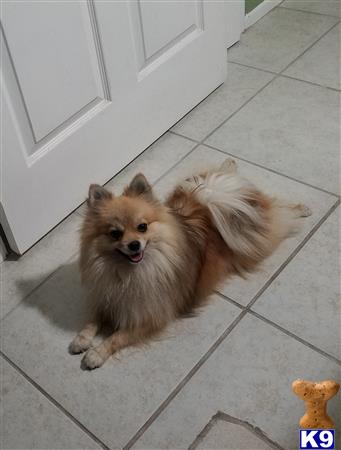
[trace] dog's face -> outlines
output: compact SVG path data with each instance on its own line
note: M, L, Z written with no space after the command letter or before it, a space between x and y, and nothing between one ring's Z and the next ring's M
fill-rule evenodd
M151 239L158 233L160 218L160 208L153 195L151 187L143 175L139 174L133 180L121 196L116 196L99 185L91 185L89 190L88 205L88 213L83 230L83 240L96 245L96 250L102 255L109 256L122 263L137 264L142 262Z

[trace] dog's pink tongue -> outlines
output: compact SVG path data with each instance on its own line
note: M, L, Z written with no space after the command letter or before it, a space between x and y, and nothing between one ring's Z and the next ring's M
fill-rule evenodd
M134 262L138 262L142 260L143 256L143 252L139 252L141 253L138 253L134 255L130 255L130 259Z

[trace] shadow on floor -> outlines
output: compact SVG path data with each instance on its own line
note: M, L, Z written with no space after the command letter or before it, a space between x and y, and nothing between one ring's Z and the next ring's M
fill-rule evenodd
M46 279L46 275L42 275L39 279L24 279L18 280L17 285L23 292L27 292L27 288L33 284L40 288L35 290L27 297L22 302L28 307L35 308L55 326L64 330L78 332L84 325L89 318L91 313L90 309L86 301L86 294L85 289L81 286L79 270L77 260L73 262L63 265L50 277Z

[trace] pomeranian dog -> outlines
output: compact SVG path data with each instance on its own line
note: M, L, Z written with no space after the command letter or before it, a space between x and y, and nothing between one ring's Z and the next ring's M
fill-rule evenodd
M244 275L254 269L289 235L296 229L297 218L311 215L310 209L301 204L287 204L262 193L252 184L237 174L235 161L229 158L219 169L196 175L187 179L175 188L164 204L158 201L144 175L138 174L120 196L116 196L99 185L91 185L87 202L88 207L81 233L80 268L83 282L87 287L94 317L75 338L70 345L70 352L75 354L87 351L82 361L82 368L91 369L99 367L114 353L127 346L140 343L157 334L173 320L187 315L203 304L223 280L232 275ZM113 334L92 348L92 340L103 325L110 325Z

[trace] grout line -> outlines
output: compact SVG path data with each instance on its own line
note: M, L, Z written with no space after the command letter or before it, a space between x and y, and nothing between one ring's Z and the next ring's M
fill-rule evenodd
M321 226L331 215L337 208L341 202L339 198L334 204L321 219L317 222L306 236L283 263L275 272L263 286L255 295L252 299L247 306L247 309L250 309L255 303L258 299L266 290L270 285L279 275L283 270L295 257L299 252L307 243L315 233Z
M276 73L275 76L259 89L247 100L238 108L233 112L222 122L218 126L212 130L199 141L181 134L170 129L169 128L168 132L175 135L186 139L196 144L193 148L176 163L170 168L153 183L153 186L157 184L162 178L166 176L180 163L186 158L195 150L201 145L203 145L204 141L208 139L214 132L228 120L233 116L256 96L260 92L272 82L275 77L276 79ZM185 117L193 111L198 105L197 105L176 123L178 123ZM213 93L211 93L200 102L201 103L208 97Z
M300 58L327 34L335 27L341 22L339 21L332 26L317 39L313 42L302 52L293 60L283 68L280 72L276 73L269 71L267 71L275 76L270 80L245 102L224 120L208 134L205 138L200 141L201 144L205 141L214 133L220 128L251 101L261 92L277 79L286 70ZM257 68L261 71L262 69ZM251 67L255 69L255 67ZM181 134L178 135L182 136Z
M70 413L58 402L46 391L38 384L5 354L0 350L0 355L21 375L35 388L48 400L58 409L65 415L78 427L102 448L106 450L110 450L111 449L107 446L95 435Z
M276 323L261 315L254 311L249 309L247 312L261 320L266 323L279 330L290 337L298 341L302 344L303 344L327 358L335 362L339 365L341 365L341 360L319 348L295 334Z
M196 149L199 145L203 145L204 142L216 131L222 126L231 118L236 114L245 106L264 89L279 75L276 75L275 73L274 77L259 89L247 100L239 107L226 118L217 126L206 135L199 141L186 136L172 130L169 130L169 132L178 136L189 140L193 142L196 142L197 144L192 150L192 151ZM185 116L183 118L187 116L185 114Z
M232 331L239 323L243 318L246 315L247 311L241 311L237 317L227 328L220 336L212 345L209 349L199 360L178 384L168 396L160 405L144 424L135 434L128 442L123 448L123 450L129 450L145 432L163 411L177 395L181 390L202 366L212 354Z
M232 113L222 122L218 126L212 130L199 141L183 135L174 131L171 129L168 130L169 133L173 134L186 139L196 144L191 150L169 169L153 183L153 187L157 183L164 177L168 175L174 168L188 156L201 145L203 145L204 141L208 139L214 132L228 120L233 116L248 103L260 92L267 86L271 83L276 76L270 80L263 86L258 90L236 110ZM178 123L185 117L193 111L198 105L197 105L182 118L176 123ZM199 103L202 103L208 96Z
M331 17L337 19L339 19L339 16L334 15L330 14L321 13L313 11L305 10L297 8L291 7L282 6L283 2L277 6L287 10L294 11L303 12L303 13L319 15L320 16L324 16Z
M333 29L340 24L340 20L339 20L334 24L326 31L316 40L312 43L301 53L293 60L283 69L278 73L281 74L285 71L299 59L306 53L317 43L324 37Z
M188 139L194 142L197 142L199 146L200 145L205 141L231 118L236 114L264 89L276 78L277 78L278 74L274 74L274 77L272 78L265 84L259 89L249 98L243 103L233 112L229 115L218 125L199 141L188 137L176 132L174 132L171 128L170 132L181 137ZM191 112L192 110L184 116L179 122ZM193 110L195 109L194 107Z
M261 70L268 73L275 73L276 75L270 82L270 83L279 76L280 76L292 65L306 53L317 43L323 38L332 30L341 23L341 20L339 20L335 23L329 28L318 38L314 41L304 50L281 70L279 72L275 72L257 67L245 65L247 67L255 69ZM229 61L235 64L237 64L244 65L244 64L236 62L237 61Z
M195 140L179 133L178 132L170 131L171 133L197 143L198 145L193 148L190 153L195 150L199 146L203 146L212 149L221 153L225 155L228 155L239 160L255 166L275 174L309 187L332 196L339 199L341 197L337 194L329 191L306 182L285 174L276 170L263 165L252 161L242 157L220 149L207 143L203 143Z
M269 325L274 327L278 329L287 335L305 345L326 357L332 360L341 366L341 362L339 359L332 355L319 348L283 327L275 322L256 312L251 309L240 304L226 295L219 292L215 292L215 294L219 295L222 299L247 312L255 316L259 319L265 322Z
M285 175L268 168L241 158L236 157L236 156L211 146L198 143L198 145L194 147L190 153L192 152L200 145L206 146L225 154L228 154L236 158L270 171L282 176L333 196L338 198L332 207L327 212L313 227L305 237L289 256L255 295L247 306L242 305L219 291L215 291L215 293L222 298L245 312L249 312L259 316L259 318L276 327L295 339L320 353L341 365L341 362L336 358L311 344L303 339L262 316L252 311L251 308L257 300L295 257L317 231L333 212L336 210L340 203L340 198L335 194ZM171 133L178 134L173 132Z
M313 86L324 88L330 90L334 92L340 93L341 91L341 89L333 88L334 87L327 86L314 82L295 77L285 74L281 74L280 76L284 78L286 78L297 81L306 83Z
M184 117L185 117L195 110L198 106L205 102L209 97L221 88L224 84L226 80L226 79L212 91L207 95L197 104L192 108L183 116L176 122L172 125L172 127L167 131L170 132L171 132L174 127L182 121ZM226 65L228 62L229 61L226 61Z
M200 145L200 143L196 143L196 145L188 152L177 162L174 164L159 177L152 183L152 187L154 187L161 179L165 177L186 158ZM179 135L177 135L180 137L183 137ZM173 134L175 134L174 132Z
M265 169L273 172L279 175L285 176L288 178L306 185L319 190L335 197L340 198L337 194L332 193L323 189L295 179L275 171L275 170L265 167L231 154L205 143L203 144L206 140L229 120L257 96L261 92L278 78L283 75L281 74L286 70L300 58L327 34L335 27L341 22L341 20L332 26L320 36L317 40L312 43L292 61L279 72L275 73L270 71L266 71L275 76L270 80L263 86L253 95L238 108L202 139L199 141L187 137L179 133L169 130L170 132L179 136L190 140L198 143L198 145L191 150L194 151L198 146L202 144L226 154L230 155ZM254 69L263 70L255 67L248 66ZM308 82L301 80L297 80L306 83ZM239 64L234 62L233 62L235 64Z
M285 450L279 444L268 437L263 430L255 426L248 422L232 416L219 410L215 417L219 420L224 421L228 423L236 424L248 430L260 439L264 441L267 445L274 449Z
M306 182L285 174L276 170L255 162L220 149L209 144L205 143L206 144L202 144L202 145L217 151L224 154L224 155L228 155L245 162L273 173L309 187L327 194L335 197L339 199L341 197L337 194L329 191Z
M309 84L313 86L321 87L335 92L341 92L341 89L334 88L330 86L323 85L316 82L314 82L300 78L289 75L283 73L279 73L265 69L242 63L234 61L230 60L232 61L228 61L228 63L251 69L260 71L261 72L267 73L290 79L302 82Z
M249 309L248 308L248 307L241 304L230 297L226 296L224 293L220 293L222 292L216 290L215 292L214 290L214 294L219 296L220 297L224 300L227 301L240 309L245 310Z
M314 235L328 218L329 218L338 207L340 205L341 201L337 200L322 218L315 225L297 247L293 251L289 256L267 281L246 306L241 304L229 297L219 291L215 291L215 293L226 301L241 309L254 315L269 324L277 328L289 336L297 340L301 343L316 351L340 365L341 365L341 361L337 358L312 344L276 323L256 312L251 309L256 302L272 283L281 273L285 268L297 255L300 251Z
M332 26L315 41L310 45L293 60L278 73L276 73L257 68L250 66L246 66L248 67L270 73L274 76L253 95L238 108L226 118L200 141L193 139L172 130L169 130L169 132L184 138L188 139L193 142L197 142L197 146L192 149L193 152L199 145L205 145L205 146L237 158L244 161L274 173L278 175L281 175L287 178L326 193L335 197L339 198L338 195L318 187L308 184L310 183L303 182L292 177L288 176L269 168L250 161L217 148L210 145L204 142L214 133L220 128L250 102L261 92L266 88L278 78L282 76L282 73L286 70L293 64L302 56L312 47L335 27L341 22L339 21ZM306 83L309 83L303 80L297 80ZM232 63L237 64L237 63L232 61Z
M128 442L122 449L127 450L131 448L165 409L207 360L244 317L249 313L273 327L281 331L285 334L303 344L327 358L340 365L341 363L338 359L308 342L277 324L250 309L258 297L253 299L246 307L226 296L220 292L216 291L215 294L242 310L239 315L225 331L214 343L198 362L188 373L184 378L161 404L145 423ZM276 272L277 276L283 269L296 255L317 230L325 221L333 213L340 203L339 199L313 228L299 246L293 252Z
M200 144L201 141L195 140L195 139L188 136L186 136L176 131L173 131L172 129L170 130L169 131L169 132L180 137L182 137L197 144Z
M277 74L272 78L264 85L259 89L246 101L238 108L225 119L209 133L199 142L202 143L205 141L221 127L229 120L239 112L245 106L249 103L261 92L273 82L278 76Z
M228 59L228 64L232 64L248 68L262 72L263 72L275 75L279 75L279 72L271 71L272 70L257 67L247 64Z
M2 322L16 309L26 300L38 290L43 284L49 280L61 269L62 265L66 264L74 258L78 253L78 251L74 253L50 273L31 290L19 301L19 303L14 306L0 319L0 323Z
M187 450L196 450L199 444L203 442L204 438L206 437L213 427L213 426L217 424L219 418L218 416L219 412L212 416L209 421L203 428L195 438L189 446Z
M307 52L318 42L334 28L340 23L340 20L334 24L327 30L316 40L313 42L303 51L295 58L280 71L278 73L276 72L274 77L261 89L253 96L252 96L250 100L251 100L260 92L280 76L282 76L283 72L285 71L299 59ZM206 138L206 139L225 123L231 118L234 114L230 116L222 123L222 124L211 132ZM243 106L236 111L237 112L249 102L244 103ZM268 72L273 74L273 72L271 71L266 71ZM258 68L258 70L263 70L259 68ZM254 68L256 67L251 67Z

